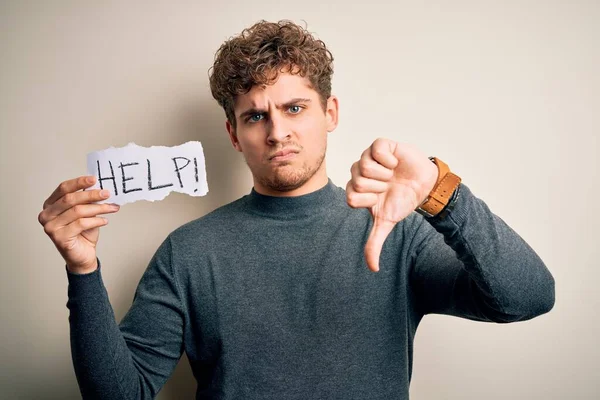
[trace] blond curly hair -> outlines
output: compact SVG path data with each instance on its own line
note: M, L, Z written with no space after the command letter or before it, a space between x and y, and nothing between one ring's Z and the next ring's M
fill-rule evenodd
M331 92L331 79L333 72L333 56L323 41L317 39L304 28L288 20L282 20L276 23L261 20L249 28L245 29L237 36L229 39L217 50L213 66L209 69L209 78L212 95L224 110L227 118L235 129L236 125L234 110L234 103L236 96L247 93L256 85L268 85L274 83L280 72L287 72L308 78L312 86L318 92L324 111Z

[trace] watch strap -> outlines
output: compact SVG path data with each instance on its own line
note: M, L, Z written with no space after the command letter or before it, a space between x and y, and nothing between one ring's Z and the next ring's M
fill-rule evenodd
M438 177L435 185L429 195L425 200L415 211L427 217L432 217L437 215L446 207L455 191L458 187L461 181L460 177L450 171L448 165L441 160L435 157L430 157L430 159L438 168Z

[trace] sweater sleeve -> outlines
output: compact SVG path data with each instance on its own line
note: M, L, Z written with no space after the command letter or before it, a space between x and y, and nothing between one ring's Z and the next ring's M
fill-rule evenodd
M79 275L67 272L69 282L67 307L70 311L69 317L72 360L83 399L150 399L155 397L174 369L182 353L184 313L182 309L178 285L172 272L170 243L168 238L156 252L138 285L131 308L118 326L101 275L101 267L92 273Z
M542 261L530 246L499 217L492 213L484 202L473 195L467 185L461 184L454 209L443 218L436 217L426 218L418 216L417 231L412 244L413 263L411 273L411 281L414 288L418 307L423 314L434 313L452 315L475 320L503 323L526 320L547 312L554 306L554 279Z

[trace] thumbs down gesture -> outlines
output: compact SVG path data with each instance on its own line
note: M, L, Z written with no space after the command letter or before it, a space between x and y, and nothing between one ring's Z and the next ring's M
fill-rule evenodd
M435 186L438 175L438 167L429 160L427 156L411 145L398 143L387 139L376 139L373 144L362 153L360 160L354 163L351 168L351 178L346 187L347 203L354 208L368 208L373 218L373 226L365 246L365 256L368 267L374 272L379 271L379 260L384 242L396 224L413 212L428 196Z

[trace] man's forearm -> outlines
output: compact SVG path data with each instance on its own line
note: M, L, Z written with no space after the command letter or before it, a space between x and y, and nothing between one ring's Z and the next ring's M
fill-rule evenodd
M69 283L67 308L69 308L70 338L73 364L83 399L111 399L128 398L121 387L124 381L135 382L132 376L137 375L131 357L117 323L104 286L101 279L100 268L87 274L74 274L67 271Z
M438 232L443 234L444 242L455 252L454 257L450 254L439 254L436 249L443 248L443 243L438 239L439 243L425 243L421 250L420 267L421 271L428 269L428 265L440 264L439 276L451 268L455 271L452 282L447 282L447 298L438 300L438 308L447 302L449 306L445 311L452 314L465 312L470 317L501 322L508 322L528 319L549 311L554 305L554 279L540 258L530 246L500 218L492 213L484 202L474 196L466 185L461 185L459 196L454 207L445 218L432 218L427 220ZM422 281L434 279L435 272Z

